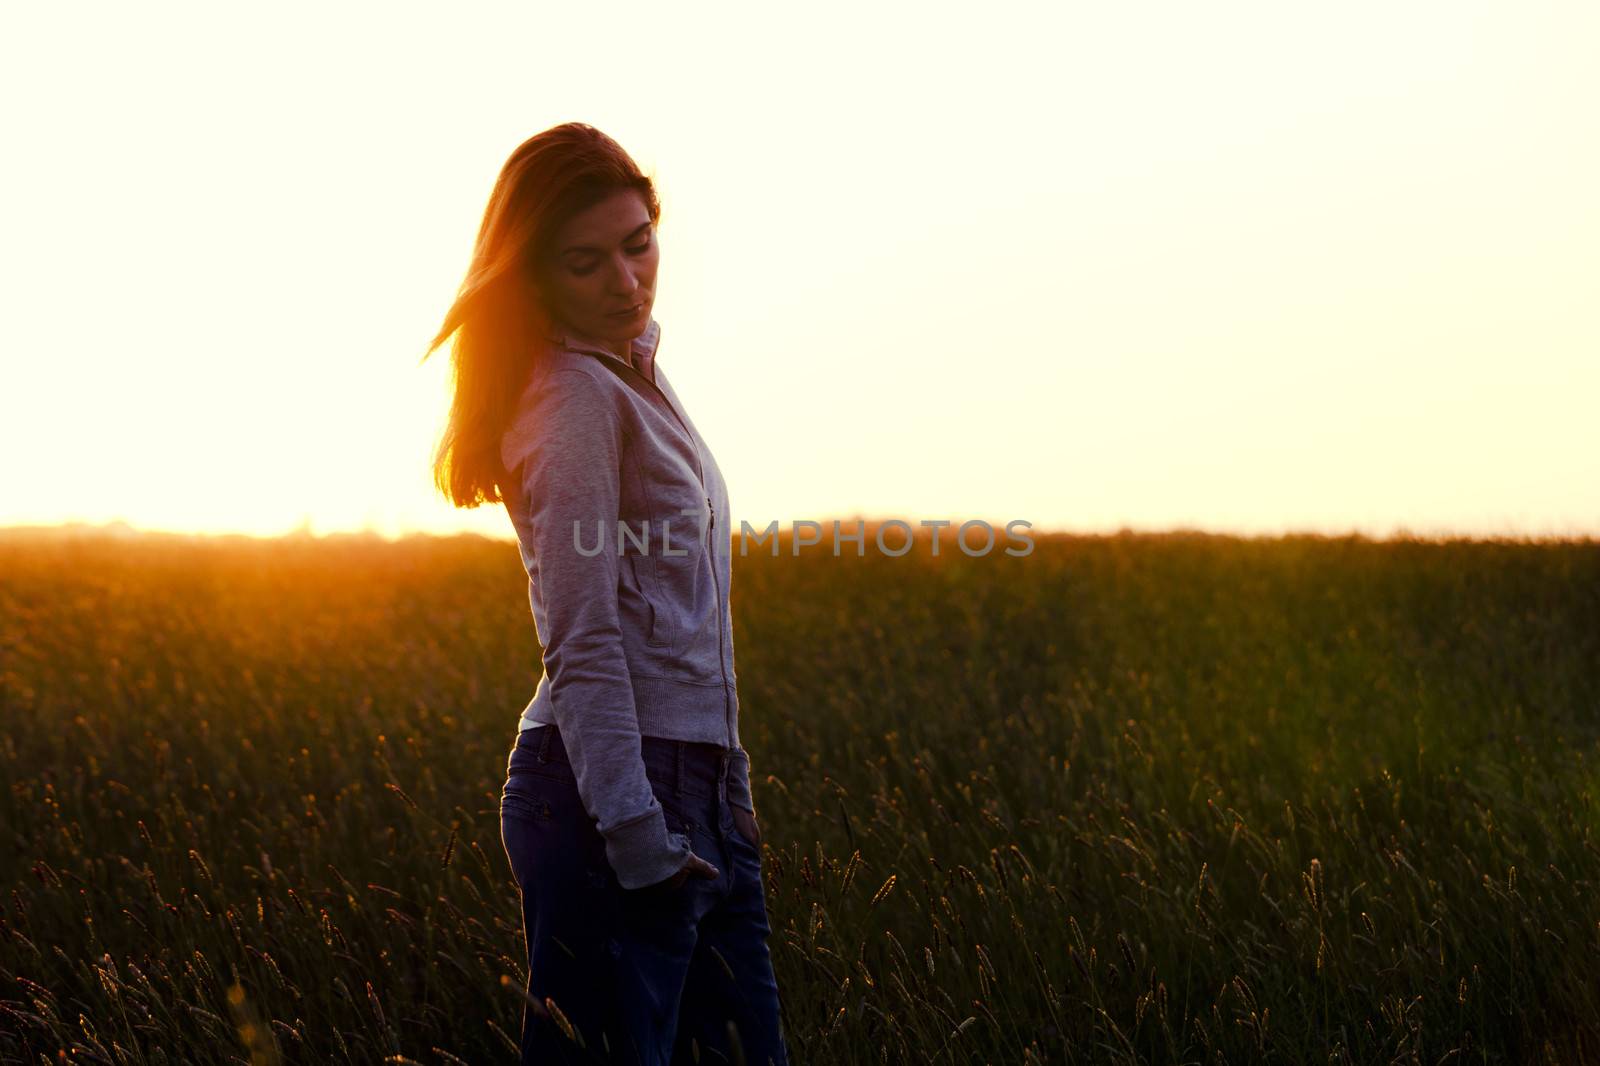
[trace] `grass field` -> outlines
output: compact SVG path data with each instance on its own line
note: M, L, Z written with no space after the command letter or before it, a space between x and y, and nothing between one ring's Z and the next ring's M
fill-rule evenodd
M939 555L735 559L734 606L742 724L765 842L772 944L795 1062L1600 1063L1600 544L1127 535L1037 539L1031 557ZM0 551L0 1059L33 1062L512 1062L524 972L516 889L498 836L498 796L518 715L538 679L538 651L515 545L476 538L58 538L8 535Z

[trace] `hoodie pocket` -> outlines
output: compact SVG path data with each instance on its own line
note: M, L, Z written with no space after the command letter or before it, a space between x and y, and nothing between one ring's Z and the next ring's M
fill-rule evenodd
M636 598L635 608L642 619L646 642L649 646L665 649L670 656L672 637L670 620L653 593L655 575L652 561L647 559L641 566L639 555L627 554L624 558L631 586L629 590Z

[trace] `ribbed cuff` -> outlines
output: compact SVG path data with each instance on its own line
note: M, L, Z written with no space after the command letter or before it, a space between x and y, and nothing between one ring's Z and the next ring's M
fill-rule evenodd
M730 803L754 814L753 798L749 774L749 758L747 752L741 747L733 749L730 764L727 791Z
M631 890L650 886L671 877L681 869L693 850L688 836L667 829L662 808L656 804L645 817L614 827L605 837L607 860L617 875L622 888Z

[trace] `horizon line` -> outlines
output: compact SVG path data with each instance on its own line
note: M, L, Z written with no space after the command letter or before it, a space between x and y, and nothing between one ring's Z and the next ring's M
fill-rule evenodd
M1030 524L1026 531L1030 537L1099 538L1122 536L1201 536L1238 539L1352 539L1380 543L1407 541L1453 542L1458 541L1583 544L1600 542L1600 529L1569 529L1565 531L1486 530L1455 527L1415 527L1402 523L1390 523L1386 532L1379 533L1354 525L1337 529L1292 525L1270 530L1185 523L1159 525L1126 522L1115 525L1074 526ZM295 541L361 539L394 543L410 539L468 537L518 544L514 531L487 533L469 529L441 530L422 527L403 527L395 534L367 525L317 530L309 520L287 531L262 533L239 530L199 530L137 525L120 518L97 522L75 520L52 523L21 523L0 525L0 538L87 535L220 540ZM853 530L858 522L869 532L888 521L945 523L941 532L953 538L960 522L980 519L869 518L857 514L847 518L791 519L785 531L781 522L777 536L792 535L795 521L821 522L824 538L831 536L832 522ZM924 526L913 530L915 539L931 538L931 530ZM995 525L996 531L1006 528L1003 522ZM766 527L749 527L757 533Z

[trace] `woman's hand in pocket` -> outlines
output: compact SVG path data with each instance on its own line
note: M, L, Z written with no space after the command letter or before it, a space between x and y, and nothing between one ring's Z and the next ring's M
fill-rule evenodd
M719 870L706 860L691 852L684 864L676 874L647 888L663 888L671 890L681 887L691 874L708 879L714 879L720 875Z

